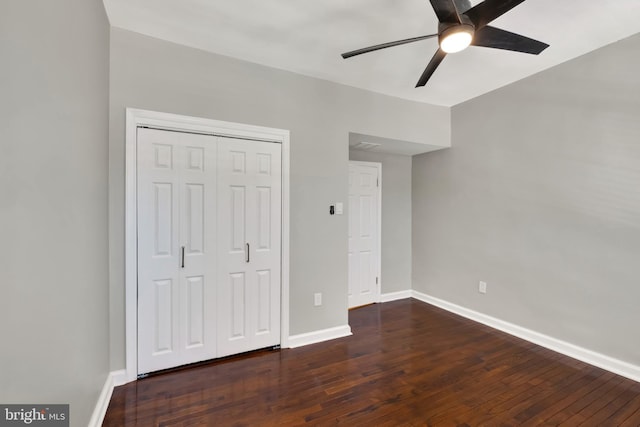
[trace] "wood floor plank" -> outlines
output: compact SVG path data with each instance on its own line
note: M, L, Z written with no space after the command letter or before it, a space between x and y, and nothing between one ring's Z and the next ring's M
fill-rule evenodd
M597 425L606 425L608 420L619 410L627 405L631 399L632 399L636 396L640 395L640 384L636 383L624 387L623 391L587 420L581 425L587 425L590 423Z
M568 372L564 369L560 369L556 367L540 373L534 372L535 378L522 385L517 391L511 390L506 391L501 397L505 399L498 404L494 401L484 405L487 409L485 417L478 419L473 417L473 414L467 414L466 419L481 424L489 422L500 414L499 418L507 420L514 425L521 425L522 421L518 419L517 415L530 406L532 401L546 401L556 388L560 388L571 384L580 379L584 375L579 371ZM474 407L473 411L478 412L479 407ZM544 380L538 381L540 378L544 378Z
M635 396L626 404L613 413L607 420L608 425L622 426L624 423L633 422L634 418L634 415L640 415L640 393ZM640 425L640 419L637 419L636 427Z
M537 426L541 425L640 426L640 384L567 357L415 300L407 299L351 310L349 318L353 336L299 348L248 353L142 379L115 389L103 425L107 427L250 426L274 425L417 426Z

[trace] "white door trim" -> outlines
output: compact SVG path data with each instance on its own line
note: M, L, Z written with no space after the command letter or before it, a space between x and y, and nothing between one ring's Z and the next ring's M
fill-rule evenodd
M138 127L145 126L161 129L274 142L282 144L282 213L281 272L281 347L287 348L289 335L289 184L290 132L286 130L249 125L138 109L126 108L125 160L125 347L126 357L125 362L126 382L137 380L137 206L137 191L136 174L137 168L136 131Z
M377 289L376 302L382 302L382 274L381 276L382 262L381 256L382 250L381 242L382 230L382 162L373 162L349 160L349 164L358 164L377 168L378 178L377 192L378 202L377 210L378 208L377 223L377 270L378 284Z

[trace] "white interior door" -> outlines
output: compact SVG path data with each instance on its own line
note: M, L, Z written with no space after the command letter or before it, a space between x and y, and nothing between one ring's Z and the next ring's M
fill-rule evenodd
M218 282L218 345L219 357L280 344L280 321L281 193L281 144L225 138L218 138L218 173L219 207L218 226L219 234L218 247L219 259Z
M380 222L380 186L381 164L364 162L349 162L349 249L348 256L349 260L348 299L349 308L370 304L380 300L380 249L379 244Z
M140 128L138 132L137 144L138 240L138 374L146 373L213 358L217 355L215 310L216 304L216 146L214 137L209 136Z

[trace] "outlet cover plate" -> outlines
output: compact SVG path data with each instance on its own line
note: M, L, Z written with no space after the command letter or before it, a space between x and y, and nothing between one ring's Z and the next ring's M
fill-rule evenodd
M480 293L485 294L487 293L487 283L483 281L480 281L479 283L478 290Z

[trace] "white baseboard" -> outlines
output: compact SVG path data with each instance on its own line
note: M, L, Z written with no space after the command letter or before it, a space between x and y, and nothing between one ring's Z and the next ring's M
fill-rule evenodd
M113 371L108 374L90 420L87 427L101 427L113 392L114 387L119 385L124 384L125 370Z
M289 336L288 343L288 347L294 348L326 341L333 339L340 338L352 335L351 329L349 325L345 325L312 332Z
M390 293L385 293L381 294L380 302L385 303L383 302L388 302L398 300L410 298L412 297L412 290L405 290L403 291L392 292Z
M533 343L570 357L630 379L640 382L640 366L634 365L552 337L534 331L463 307L428 295L417 291L412 291L413 298L477 322Z
M127 375L126 370L122 369L123 370L113 371L110 373L113 378L114 387L117 387L125 384L131 381L127 380Z

